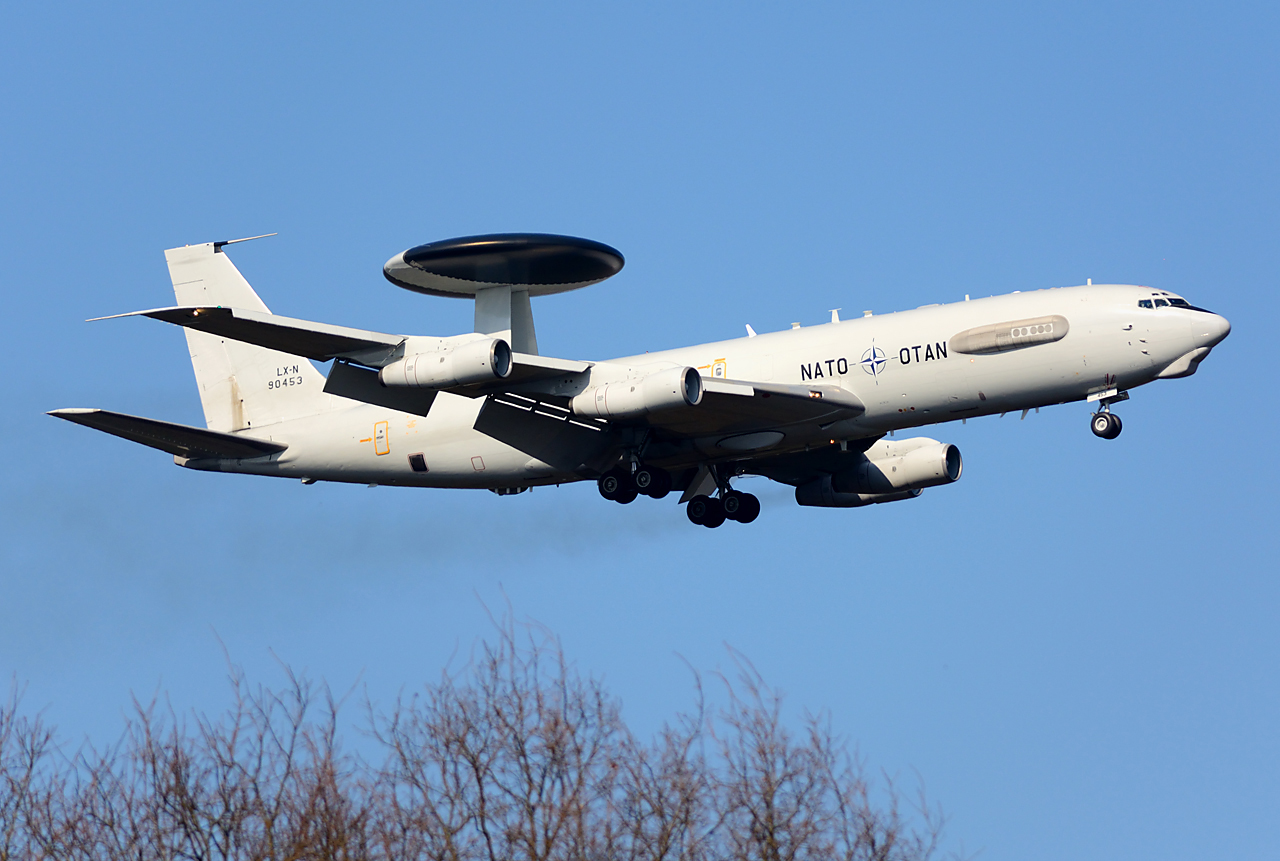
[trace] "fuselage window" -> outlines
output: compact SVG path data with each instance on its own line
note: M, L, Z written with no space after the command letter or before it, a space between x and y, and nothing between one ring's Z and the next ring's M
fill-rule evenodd
M1139 307L1149 309L1153 308L1152 300L1148 299L1145 299L1138 302Z
M1164 299L1158 298L1154 300L1156 307L1167 307L1170 303Z

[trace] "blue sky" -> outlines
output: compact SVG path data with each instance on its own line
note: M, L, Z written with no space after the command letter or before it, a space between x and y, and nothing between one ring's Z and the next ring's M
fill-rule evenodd
M365 10L234 3L200 9L187 4L25 4L8 9L0 42L0 273L5 301L0 549L0 666L70 739L114 737L131 696L166 690L178 708L216 709L227 703L222 646L259 681L279 681L278 658L342 689L359 682L377 702L429 680L488 628L486 604L547 624L582 668L606 677L636 728L649 731L693 698L686 661L705 673L727 665L725 643L741 650L788 696L794 714L824 708L877 768L921 776L950 815L952 844L1003 859L1275 857L1280 836L1280 709L1275 346L1280 130L1280 15L1267 4L707 5L379 5ZM181 332L150 320L81 321L172 302L162 248L276 231L280 236L234 248L234 261L277 313L379 330L448 335L470 328L469 304L408 294L382 279L380 264L405 247L456 235L522 230L579 234L619 247L628 266L604 285L534 303L543 353L594 359L824 321L829 309L888 311L982 295L1101 280L1153 284L1227 315L1235 331L1192 378L1146 386L1120 407L1125 435L1109 444L1091 436L1083 404L930 429L965 452L964 480L910 502L850 511L797 509L786 488L750 481L766 508L752 527L693 528L672 502L607 505L589 484L518 495L316 485L179 471L165 455L43 416L52 407L96 406L200 425L202 419Z

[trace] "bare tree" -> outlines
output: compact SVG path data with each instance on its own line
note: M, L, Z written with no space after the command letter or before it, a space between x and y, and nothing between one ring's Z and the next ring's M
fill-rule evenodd
M9 699L0 704L0 861L42 856L41 845L54 839L43 825L47 818L39 814L51 801L62 797L60 775L51 772L50 764L55 748L53 731L44 725L39 715L29 719L20 715L21 689L14 683Z
M582 678L568 668L558 643L544 632L532 631L522 647L513 624L501 625L496 643L483 645L479 656L463 677L447 674L420 698L399 702L389 716L375 720L375 735L391 753L381 774L385 811L394 817L379 823L384 847L396 858L419 852L426 858L552 859L593 857L607 847L609 801L626 734L617 703L596 680Z
M221 716L185 718L158 700L135 704L120 741L102 750L88 745L65 757L40 718L21 718L16 692L0 709L0 861L53 858L101 861L289 861L314 858L341 861L597 861L797 861L833 858L848 861L922 861L936 854L943 819L923 801L904 810L892 781L869 782L861 763L821 717L808 716L795 730L783 717L783 700L739 654L723 706L708 710L698 680L696 708L673 718L652 740L639 739L624 723L620 704L599 679L582 675L568 663L558 641L541 627L515 625L508 616L466 664L381 712L368 704L367 729L377 756L371 761L344 754L337 738L341 701L288 670L282 691L250 686L238 670L231 671L232 706Z
M911 861L933 857L945 822L939 810L930 807L922 789L915 809L921 826L913 829L901 813L901 800L892 782L886 775L880 806L876 804L861 761L833 731L822 715L807 714L798 739L782 720L783 695L767 686L756 669L741 653L730 651L737 669L736 682L724 679L729 700L713 728L720 756L715 796L720 807L724 858L770 861L800 861L804 859L845 859L849 861Z

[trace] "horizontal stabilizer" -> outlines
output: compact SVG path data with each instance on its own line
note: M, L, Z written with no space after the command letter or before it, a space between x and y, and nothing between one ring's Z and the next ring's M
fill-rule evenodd
M52 411L48 414L182 457L195 459L205 457L246 458L260 457L283 451L287 448L286 444L97 409L61 409Z
M134 312L113 317L142 316L159 320L199 331L322 362L337 358L346 358L365 364L381 366L405 339L400 336L301 320L246 309L211 306L181 306Z

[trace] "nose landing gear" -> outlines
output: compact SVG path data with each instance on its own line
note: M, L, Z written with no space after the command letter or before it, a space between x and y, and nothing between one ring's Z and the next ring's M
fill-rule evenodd
M1118 437L1122 430L1122 423L1119 417L1104 408L1104 411L1093 414L1091 422L1091 431L1100 438L1109 440Z
M1127 391L1120 391L1117 386L1104 391L1100 391L1088 396L1086 400L1091 403L1097 402L1100 408L1098 412L1093 414L1091 420L1091 431L1098 437L1104 439L1114 439L1120 435L1122 428L1122 423L1119 417L1110 412L1110 405L1130 399Z

